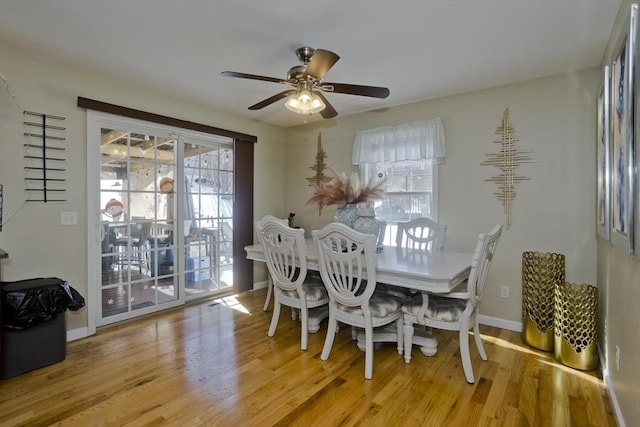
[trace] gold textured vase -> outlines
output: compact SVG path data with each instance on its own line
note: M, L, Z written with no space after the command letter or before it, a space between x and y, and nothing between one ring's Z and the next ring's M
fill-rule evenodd
M597 340L598 293L596 287L582 283L566 283L555 286L555 347L554 352L556 360L566 365L577 369L586 370L596 369L598 365Z
M553 351L554 347L554 287L558 284L564 283L565 277L565 256L557 253L523 252L522 257L522 313L523 325L522 338L525 343L535 348L545 351Z

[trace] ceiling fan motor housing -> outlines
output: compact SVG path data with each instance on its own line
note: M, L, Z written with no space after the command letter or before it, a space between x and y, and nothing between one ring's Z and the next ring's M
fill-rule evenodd
M306 65L298 65L300 66L295 66L289 69L288 73L287 74L287 79L290 80L303 80L304 78L305 73L306 69Z
M312 57L316 51L315 49L308 47L301 47L296 50L296 55L299 60L305 64L305 65L309 63Z

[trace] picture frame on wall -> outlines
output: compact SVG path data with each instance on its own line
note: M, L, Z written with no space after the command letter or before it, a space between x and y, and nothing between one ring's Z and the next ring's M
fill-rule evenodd
M628 24L619 37L618 42L610 68L611 78L610 128L611 164L610 176L611 182L610 238L614 245L629 255L633 255L635 247L634 225L635 213L635 165L634 152L635 126L635 78L637 5L633 4L630 11Z
M610 236L611 226L610 222L611 212L611 170L610 105L610 87L611 83L610 78L610 66L605 66L603 70L603 78L602 83L598 91L597 102L597 209L596 215L598 233L604 240L610 240Z

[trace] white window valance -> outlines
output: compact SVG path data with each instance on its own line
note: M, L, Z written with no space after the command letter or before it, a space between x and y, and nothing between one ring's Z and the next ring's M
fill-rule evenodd
M352 164L357 165L366 163L393 162L408 160L426 160L435 163L443 163L445 156L445 142L443 122L438 118L393 126L362 130L357 132L353 148Z

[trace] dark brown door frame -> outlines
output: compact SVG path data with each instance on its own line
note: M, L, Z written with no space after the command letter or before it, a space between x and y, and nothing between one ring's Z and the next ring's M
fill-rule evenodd
M253 261L246 259L245 246L253 244L253 227L254 219L253 214L254 210L253 201L254 184L253 180L254 162L254 144L246 141L235 139L235 189L234 193L236 198L234 203L233 218L234 225L233 238L233 267L234 281L233 288L236 293L253 289Z

